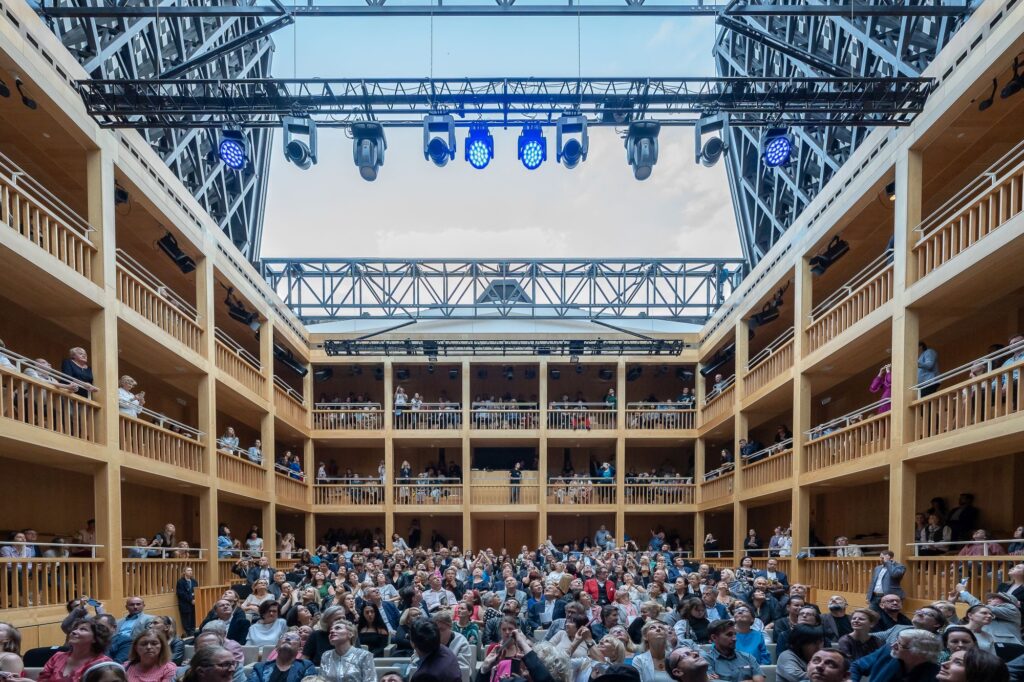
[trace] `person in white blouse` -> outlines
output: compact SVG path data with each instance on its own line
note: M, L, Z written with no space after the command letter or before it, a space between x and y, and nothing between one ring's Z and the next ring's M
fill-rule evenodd
M127 375L123 375L119 381L118 396L120 412L127 416L138 418L142 408L145 404L145 392L141 391L133 394L132 390L137 386L137 382L131 377Z

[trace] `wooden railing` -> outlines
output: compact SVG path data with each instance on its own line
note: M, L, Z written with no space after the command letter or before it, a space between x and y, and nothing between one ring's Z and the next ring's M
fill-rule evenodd
M201 436L198 432L178 433L167 427L146 422L139 418L120 413L119 417L120 435L120 450L196 472L204 472L204 447ZM177 424L169 421L169 425Z
M97 250L89 239L90 225L6 157L0 154L0 222L11 228L18 234L87 279L92 279L92 260Z
M577 430L614 430L616 426L616 410L605 403L552 403L548 412L548 429Z
M860 595L866 595L871 586L872 571L879 565L879 559L875 557L852 558L816 557L801 560L803 575L802 582L815 588L819 595L825 595L825 599L833 593L848 593Z
M266 386L266 380L261 371L261 364L259 360L218 328L215 332L216 352L216 364L218 368L236 380L251 391L262 397Z
M626 411L626 427L630 430L694 429L696 425L696 411L693 407L687 408L681 408L679 403L628 403Z
M616 487L614 479L610 479L583 477L552 477L548 479L547 492L547 500L548 504L567 505L602 505L615 504L616 492Z
M63 606L69 601L82 595L99 595L99 573L103 560L96 558L0 558L0 609L9 609L58 605Z
M993 369L914 401L911 405L914 416L914 439L920 440L983 423L1020 412L1024 407L1021 403L1022 389L1019 377L1023 363L1019 359L1010 366Z
M691 481L686 483L686 479L666 479L655 482L646 482L636 483L627 481L624 489L625 501L626 505L667 505L694 504L696 497L695 493L696 487Z
M787 557L779 557L774 559L777 563L776 570L790 575L792 574L791 563L791 559ZM755 570L767 570L769 557L765 556L761 557L751 557L751 559Z
M274 378L274 402L277 413L297 424L304 424L306 415L306 407L300 394L275 375Z
M890 414L886 412L865 418L811 440L805 444L807 471L813 471L851 461L886 450L890 447Z
M755 452L750 458L741 459L743 470L743 487L749 489L785 480L791 478L793 461L792 440L784 445L774 446L763 451L768 453L762 456Z
M379 403L316 403L312 414L313 429L324 430L339 430L372 431L383 429L383 409Z
M298 504L306 504L306 485L301 481L292 478L288 475L279 472L275 472L276 486L276 491L277 497L283 501Z
M1017 145L922 222L916 229L921 235L913 249L917 264L917 280L924 277L990 234L1024 210L1024 140Z
M231 571L232 567L238 562L238 558L222 558L218 560L219 572L218 579L221 584L229 585L234 583L247 582L243 579Z
M120 302L152 323L169 335L196 353L201 353L202 349L201 341L202 331L195 308L178 296L147 271L124 251L117 250L117 295Z
M962 579L968 581L964 590L984 601L986 594L996 592L1000 582L1010 582L1009 571L1013 566L1024 562L1024 557L1016 556L992 557L974 557L941 556L928 558L911 557L906 561L907 571L901 584L910 596L918 599L937 600L946 600L951 590L955 588Z
M539 487L536 483L524 484L514 487L509 485L473 483L471 487L471 503L475 505L535 505L539 503Z
M747 373L744 377L744 394L750 395L764 387L771 381L793 366L794 343L793 339L794 329L790 328L765 348L751 359L748 364Z
M24 375L11 368L0 366L0 415L6 418L40 428L55 433L91 442L97 442L97 431L100 406L94 401L57 388L52 383Z
M201 584L205 583L206 561L198 559L173 559L148 558L144 559L123 559L123 587L125 595L136 596L151 596L171 593L175 592L177 580L182 577L185 567L192 567L197 581Z
M539 428L540 412L537 403L519 403L514 406L507 404L500 406L489 403L472 403L471 428L478 429L532 430Z
M266 470L261 466L235 453L228 453L218 450L217 455L217 469L219 478L227 481L257 489L265 489L265 480Z
M314 504L323 505L352 505L359 506L384 504L384 486L376 479L360 479L360 481L320 483L314 484Z
M432 506L445 506L460 505L464 503L462 483L454 479L437 479L397 478L393 487L393 502L397 505Z
M807 352L815 351L891 300L893 291L893 277L892 252L887 250L832 295L815 307L811 314L811 321L806 331L807 345Z
M701 411L702 419L702 423L708 423L731 412L733 407L733 399L735 388L734 377L730 377L729 384L720 391L711 396L706 401Z
M457 403L440 403L428 404L424 403L417 409L412 409L408 404L400 410L396 408L393 417L393 428L397 430L429 430L433 429L448 430L457 430L461 428L462 416L461 406Z
M712 479L702 482L702 488L701 501L704 502L733 494L734 486L734 471L727 471Z

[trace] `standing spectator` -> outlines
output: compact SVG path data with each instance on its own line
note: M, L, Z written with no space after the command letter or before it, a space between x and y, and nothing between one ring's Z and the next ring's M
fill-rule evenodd
M231 538L231 532L229 527L224 524L220 524L218 531L218 537L217 541L218 545L218 554L219 558L230 558L233 554L233 542Z
M239 439L234 430L233 427L228 426L224 433L218 441L219 449L228 454L232 454L239 448Z
M942 523L941 518L937 513L930 513L927 517L927 524L917 532L918 556L936 556L944 554L948 551L949 547L948 543L952 540L952 530L949 526Z
M894 561L894 553L890 550L883 550L879 557L879 565L873 570L870 582L870 587L866 597L869 604L876 607L884 595L897 595L902 602L904 592L900 585L902 579L906 571L906 566Z
M970 493L960 493L958 500L958 506L951 510L946 522L952 531L953 541L964 541L968 540L973 530L978 529L979 511L973 504L974 496Z
M920 384L935 378L939 374L938 359L937 351L928 347L923 341L918 343L919 354L917 362L917 383ZM920 390L920 398L933 394L939 389L941 382L935 382Z
M247 534L246 545L246 550L250 557L255 558L266 558L263 556L264 546L262 538L260 538L257 530L252 530Z
M880 401L883 403L879 405L876 411L879 414L887 413L891 407L891 386L892 382L891 371L891 364L885 364L879 371L870 384L869 389L870 393L881 393Z
M195 589L199 586L194 577L194 572L192 566L186 566L183 571L182 577L178 579L176 586L176 597L183 630L186 636L193 636L195 629Z
M92 394L100 389L93 385L94 379L92 370L88 363L88 356L85 350L79 347L69 349L68 357L63 360L61 366L61 372L81 383L76 386L76 394L84 398L91 398Z
M118 393L119 407L120 412L125 415L130 417L137 418L145 404L145 392L141 391L137 393L132 393L133 389L137 386L137 382L129 375L120 376Z
M260 439L256 439L253 445L247 449L246 454L249 460L257 464L262 464L263 455L262 454L262 444Z

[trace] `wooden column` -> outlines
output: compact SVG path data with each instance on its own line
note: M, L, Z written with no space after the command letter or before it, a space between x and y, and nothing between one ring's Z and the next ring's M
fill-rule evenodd
M471 443L468 433L467 421L464 417L463 423L461 455L463 478L463 505L462 524L463 536L461 545L464 551L471 546L473 539L471 514L469 513L472 492L470 483L471 477ZM464 367L469 365L464 362L463 377L468 376L468 370ZM464 379L464 384L468 383L468 379ZM465 418L466 410L462 413Z
M214 585L219 584L219 561L217 547L219 517L218 506L218 490L212 486L199 492L199 513L200 539L201 545L205 551L203 555L206 565L206 585Z
M119 463L111 462L103 466L94 473L94 513L96 533L96 544L102 546L96 549L96 556L104 560L99 569L99 598L107 603L109 612L118 612L124 602L123 584L121 495L121 469Z

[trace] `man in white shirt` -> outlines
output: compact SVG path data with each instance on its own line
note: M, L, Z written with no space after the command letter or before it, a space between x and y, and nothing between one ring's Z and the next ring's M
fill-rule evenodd
M428 614L440 609L446 609L454 606L457 600L452 592L446 589L442 589L441 577L435 574L430 577L429 581L430 589L423 592L423 602Z

